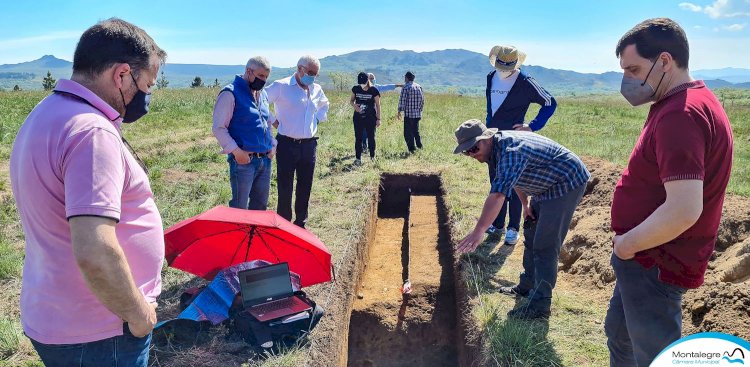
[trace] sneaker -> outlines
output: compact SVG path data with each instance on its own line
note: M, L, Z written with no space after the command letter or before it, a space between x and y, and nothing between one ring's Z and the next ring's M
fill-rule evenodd
M518 242L519 236L519 235L518 231L512 228L508 228L506 233L505 236L505 244L508 245L514 245Z
M487 234L492 235L500 236L505 233L505 229L503 228L500 229L494 226L495 225L490 225L490 226L486 231Z
M532 307L520 307L507 312L508 317L521 320L545 320L549 319L550 315L550 310L545 310L539 309Z
M528 289L527 291L522 290L516 285L514 286L510 286L500 287L499 289L499 293L512 296L519 297L527 297L529 293Z
M352 163L356 166L360 166L362 163L360 159L355 159L354 163Z
M373 156L374 157L370 157L370 161L373 162L375 162L376 158Z

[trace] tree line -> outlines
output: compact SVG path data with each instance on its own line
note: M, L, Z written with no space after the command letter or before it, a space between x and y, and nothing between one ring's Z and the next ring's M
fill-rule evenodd
M333 85L333 89L337 91L347 91L351 84L352 74L344 72L337 71L333 72L329 72L328 75ZM221 86L217 77L211 85L206 85L200 76L195 76L190 85L191 88L220 88ZM48 70L47 75L43 78L42 82L43 90L48 91L54 90L57 80L53 78L50 71ZM158 79L157 78L156 87L158 89L166 89L170 83L162 70ZM17 84L13 87L13 91L20 91L23 89Z

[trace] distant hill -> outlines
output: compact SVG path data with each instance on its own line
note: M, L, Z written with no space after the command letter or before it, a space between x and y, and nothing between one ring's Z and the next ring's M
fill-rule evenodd
M695 78L704 79L720 79L735 84L750 83L750 69L736 68L723 68L721 69L713 69L697 70L692 73Z
M492 70L486 55L462 49L451 49L427 52L405 51L381 49L375 50L357 51L342 55L327 56L321 59L322 70L319 82L325 87L332 87L329 72L344 72L351 75L351 84L355 85L356 73L361 71L374 72L379 83L402 83L405 71L410 70L416 74L417 80L427 91L467 94L483 94L486 82L486 75ZM617 72L609 72L598 74L546 68L541 66L525 65L522 69L555 95L566 95L600 93L613 93L619 91L622 74ZM41 89L43 79L49 69L55 79L71 77L72 63L48 54L37 60L16 64L0 65L0 88L8 90L17 84L24 89ZM196 76L200 76L206 86L217 81L222 86L231 81L235 74L243 72L245 65L174 64L168 62L162 70L169 81L169 88L187 88ZM705 79L710 88L735 88L750 89L750 73L750 69L725 68L712 70L700 70L693 72L694 76ZM291 75L293 68L274 68L269 79L273 80Z

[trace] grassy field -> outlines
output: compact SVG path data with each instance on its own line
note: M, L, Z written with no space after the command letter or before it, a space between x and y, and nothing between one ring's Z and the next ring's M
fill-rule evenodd
M309 229L318 235L332 252L334 264L339 264L351 256L350 247L361 237L368 202L376 191L380 172L436 172L442 175L446 190L451 222L455 232L461 237L473 227L488 189L486 167L466 157L451 154L455 142L453 132L459 123L470 118L484 119L484 99L446 95L428 95L421 127L425 148L414 155L407 155L402 136L402 124L395 119L398 94L388 93L383 96L383 124L377 133L378 161L354 168L353 135L348 93L329 93L330 104L329 121L321 124L315 182L311 202ZM464 258L465 278L471 289L471 312L485 336L483 353L488 365L569 365L598 366L607 364L607 353L602 324L607 303L558 289L554 301L555 313L548 327L540 328L506 320L505 313L513 304L486 285L496 281L515 282L520 267L519 252L507 254L501 247L483 246L479 253ZM150 114L136 123L125 127L123 133L149 168L152 186L166 226L220 204L226 205L230 196L225 159L210 132L211 114L216 91L206 89L172 90L158 90L154 95ZM4 296L0 303L0 366L39 365L32 348L20 329L18 303L23 252L23 236L12 197L8 177L8 160L15 133L27 114L46 94L42 92L0 92L0 262L0 291ZM625 164L647 113L647 107L631 108L619 95L560 99L558 110L542 132L580 155L596 156L619 164ZM736 140L734 168L728 191L750 197L750 93L719 91L733 125ZM193 277L165 267L163 308L174 307L174 295ZM263 360L244 361L250 365L277 366L301 366L306 350L302 349ZM209 350L206 365L226 365L210 353L220 350ZM269 208L275 208L276 190L273 178ZM186 358L202 358L196 354Z

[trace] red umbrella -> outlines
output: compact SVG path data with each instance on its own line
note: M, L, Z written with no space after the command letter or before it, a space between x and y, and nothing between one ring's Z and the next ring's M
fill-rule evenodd
M273 263L287 262L291 271L300 275L301 287L331 281L331 256L325 245L312 233L293 224L271 211L254 211L218 206L194 217L179 222L165 232L166 259L171 266L210 280L221 270L229 266L253 260L265 260Z

